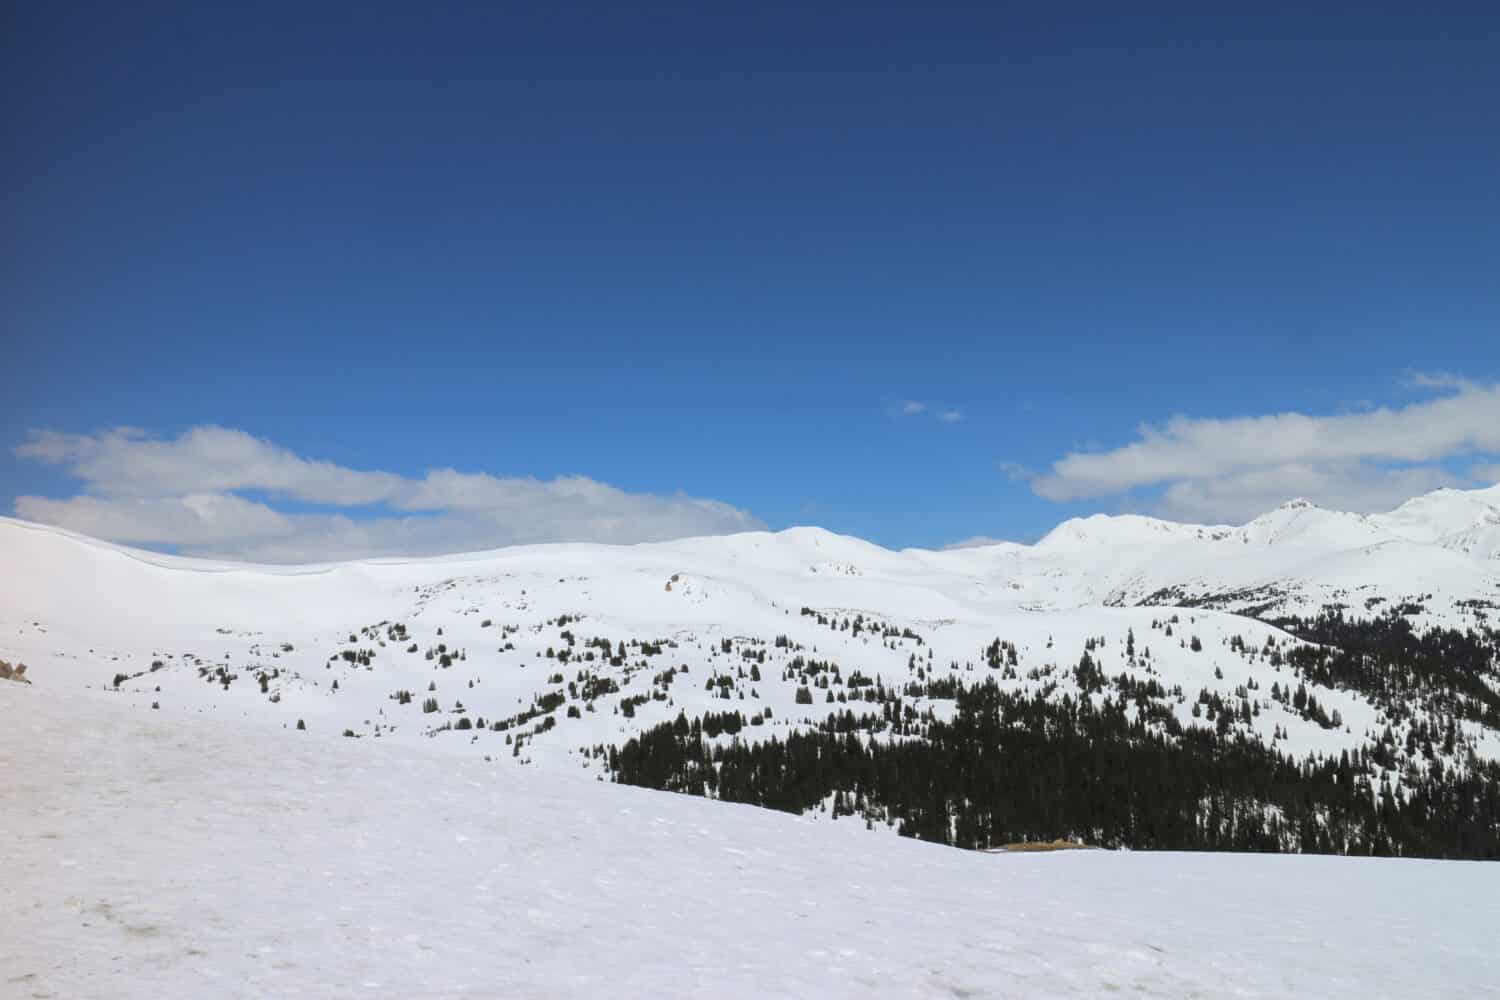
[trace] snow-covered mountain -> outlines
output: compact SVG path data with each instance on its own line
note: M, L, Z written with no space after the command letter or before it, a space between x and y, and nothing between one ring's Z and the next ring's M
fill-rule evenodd
M615 743L678 714L733 708L769 715L763 733L797 729L825 713L794 700L805 679L786 666L797 657L825 659L895 685L907 681L918 656L926 675L951 672L970 679L982 650L998 639L1016 646L1019 675L1002 681L1023 692L1061 684L1091 637L1106 674L1125 668L1194 694L1204 689L1230 697L1249 680L1267 687L1291 676L1253 652L1294 640L1269 622L1341 605L1350 616L1375 615L1402 604L1414 625L1469 628L1500 603L1500 488L1471 492L1444 490L1411 501L1389 514L1366 516L1326 510L1297 499L1241 527L1183 525L1131 515L1065 521L1034 546L1009 544L949 551L894 551L811 527L630 546L576 544L533 546L437 558L280 567L187 559L125 548L27 522L0 518L0 659L27 662L35 684L57 689L108 688L130 703L168 713L228 713L276 727L306 727L573 767L597 767L580 749ZM1313 687L1319 703L1340 709L1347 733L1278 712L1261 714L1245 727L1293 752L1332 752L1359 744L1391 714L1353 691ZM489 729L561 695L548 730L521 724ZM1471 725L1473 746L1487 755L1500 751L1495 734ZM1124 653L1127 632L1151 652L1149 662ZM1187 702L1173 706L1185 725L1193 721ZM1162 625L1173 613L1180 621L1171 640ZM667 687L659 676L667 670L686 673ZM710 689L710 679L729 675L730 687Z

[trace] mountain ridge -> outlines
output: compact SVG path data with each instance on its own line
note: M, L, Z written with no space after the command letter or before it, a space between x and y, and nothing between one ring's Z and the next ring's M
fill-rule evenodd
M887 554L940 554L997 550L1057 551L1109 544L1141 544L1165 540L1213 542L1232 540L1278 543L1289 527L1301 527L1296 536L1309 534L1305 524L1350 526L1372 533L1372 540L1405 540L1428 544L1500 524L1500 486L1466 490L1444 487L1409 499L1388 512L1363 514L1324 507L1302 497L1291 498L1241 525L1184 522L1134 513L1111 514L1099 513L1062 520L1032 544L999 539L991 544L961 548L887 548L858 536L842 534L816 525L796 525L775 531L759 530L640 543L577 542L545 542L422 556L391 555L299 563L262 563L214 555L177 555L106 540L58 526L1 515L0 524L46 532L108 548L147 555L165 562L185 561L210 566L319 568L355 564L399 564L478 560L517 550L544 550L585 545L611 549L664 548L716 538L778 538L818 547L828 544L864 546ZM1500 549L1484 552L1483 558L1500 558ZM1334 544L1350 547L1359 545L1340 541Z

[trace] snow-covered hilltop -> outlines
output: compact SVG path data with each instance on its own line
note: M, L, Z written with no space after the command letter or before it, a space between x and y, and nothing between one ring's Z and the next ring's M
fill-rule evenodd
M1345 566L1351 556L1359 556L1363 575L1354 585L1374 593L1401 587L1412 571L1461 599L1493 589L1500 567L1500 488L1475 491L1440 490L1414 499L1388 514L1364 515L1324 509L1306 500L1294 499L1240 527L1179 524L1146 517L1100 515L1063 522L1032 548L1008 548L1020 565L1036 565L1048 557L1068 563L1079 577L1100 576L1113 591L1104 599L1108 603L1135 603L1147 595L1143 587L1170 587L1198 597L1220 597L1253 587L1287 591L1283 610L1304 609L1349 584ZM1083 604L1100 597L1097 585L1075 594ZM1447 559L1434 549L1452 553L1464 559Z

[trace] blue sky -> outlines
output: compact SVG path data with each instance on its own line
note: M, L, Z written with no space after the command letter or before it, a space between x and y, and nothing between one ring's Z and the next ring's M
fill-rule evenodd
M1276 498L1304 493L1329 504L1372 510L1436 485L1479 486L1500 462L1500 127L1500 15L1488 4L1439 12L1395 5L1206 15L1194 6L1034 8L849 5L844 7L491 5L489 10L373 3L362 8L43 5L9 11L0 42L5 157L0 162L1 503L20 515L155 547L292 559L571 538L638 539L809 522L892 546L938 546L974 536L1031 540L1068 515L1125 510L1238 521ZM384 488L326 486L330 468L386 476Z

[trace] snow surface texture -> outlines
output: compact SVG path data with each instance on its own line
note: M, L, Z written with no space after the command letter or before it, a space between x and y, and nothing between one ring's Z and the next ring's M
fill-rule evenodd
M0 870L5 873L5 905L0 908L0 996L21 998L603 996L1185 996L1445 997L1495 995L1500 978L1500 865L1298 856L1078 852L997 855L966 852L746 807L607 784L416 749L305 734L297 741L258 726L133 711L120 697L0 683Z

